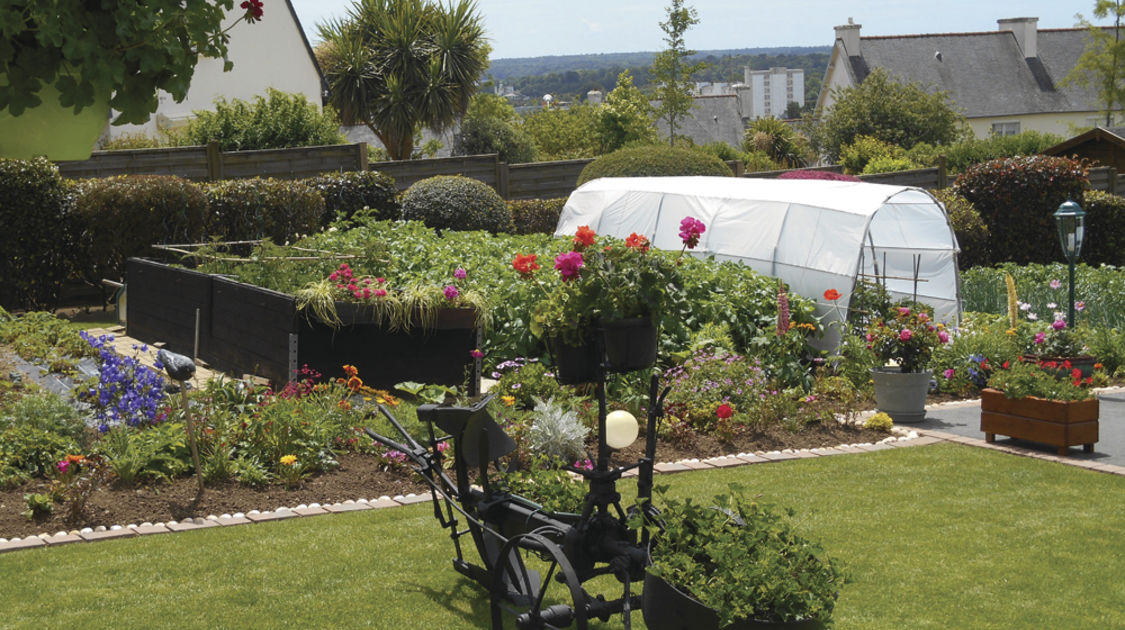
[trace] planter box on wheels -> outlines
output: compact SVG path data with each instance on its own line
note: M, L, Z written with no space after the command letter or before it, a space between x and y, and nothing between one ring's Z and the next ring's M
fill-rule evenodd
M1099 402L1097 398L1081 401L1061 401L1030 397L1010 399L997 389L983 389L981 395L981 431L985 433L987 442L994 442L996 434L1057 446L1059 455L1066 455L1070 446L1082 445L1085 452L1093 452L1093 445L1099 440Z

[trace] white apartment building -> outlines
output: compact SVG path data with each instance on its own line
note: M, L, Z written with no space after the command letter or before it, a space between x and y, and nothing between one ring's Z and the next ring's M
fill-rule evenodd
M744 84L736 87L742 109L743 116L752 120L763 117L784 118L787 107L790 102L796 102L803 105L805 101L804 86L804 70L776 67L765 70L752 70L747 66L744 71Z

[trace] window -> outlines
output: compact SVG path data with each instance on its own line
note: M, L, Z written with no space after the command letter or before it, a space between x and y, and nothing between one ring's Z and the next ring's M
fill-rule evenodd
M1020 133L1020 123L1018 122L1001 122L993 123L991 127L992 134L1001 136L1014 135Z

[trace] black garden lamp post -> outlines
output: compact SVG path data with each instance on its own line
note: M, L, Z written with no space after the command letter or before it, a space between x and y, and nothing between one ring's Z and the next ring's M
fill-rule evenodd
M1074 292L1075 278L1075 266L1079 257L1084 237L1084 219L1086 214L1078 204L1070 199L1061 204L1053 215L1056 221L1058 234L1061 246L1068 263L1069 276L1068 327L1073 329L1075 322L1075 296Z

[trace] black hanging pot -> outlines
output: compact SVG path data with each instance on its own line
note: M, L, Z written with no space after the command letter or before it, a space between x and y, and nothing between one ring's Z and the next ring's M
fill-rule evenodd
M602 326L605 344L605 351L609 369L616 372L627 372L647 368L654 364L657 356L658 328L651 317L637 317L624 319L605 321Z
M555 371L556 379L560 384L569 385L593 382L597 381L599 377L598 372L600 359L597 344L591 336L584 336L581 345L571 345L560 337L551 336L548 340L548 345L555 363Z
M642 607L643 618L649 630L821 630L825 628L823 622L813 619L788 622L775 622L746 619L737 620L720 629L718 615L714 610L673 586L663 579L646 572L645 576Z

